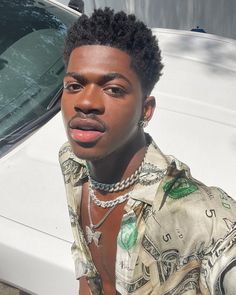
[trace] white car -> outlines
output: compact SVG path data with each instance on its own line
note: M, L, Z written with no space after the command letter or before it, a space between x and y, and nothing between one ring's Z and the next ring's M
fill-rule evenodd
M57 161L58 148L65 139L63 128L60 119L53 118L60 108L60 98L62 90L62 81L64 74L64 67L62 59L62 50L67 29L79 16L76 12L60 5L53 1L34 1L30 0L14 1L2 0L0 4L0 118L1 125L0 132L0 268L0 281L13 285L31 294L64 294L75 294L78 287L74 278L73 263L70 256L70 249L72 239L60 170Z
M70 227L63 181L58 161L58 150L66 140L60 112L52 111L50 121L39 119L34 126L35 118L31 118L33 111L26 114L23 105L30 105L40 116L55 105L60 95L63 72L61 58L61 39L50 39L63 34L65 27L59 25L59 32L53 34L52 30L43 27L38 30L33 30L11 44L0 56L0 75L7 73L7 69L14 60L14 67L9 69L10 75L0 81L0 105L4 105L4 100L10 100L3 92L9 91L16 100L9 101L4 108L0 108L0 121L5 112L6 119L2 120L1 127L19 118L30 117L30 122L18 120L18 131L4 132L9 126L0 129L0 188L0 280L21 289L30 294L49 295L78 294L78 284L75 280L73 263L70 253L70 249L73 239ZM236 188L234 182L236 167L236 41L212 35L190 32L160 29L153 29L154 33L158 36L165 66L164 73L153 92L157 99L157 108L154 118L147 129L153 136L155 140L164 153L172 154L191 166L193 176L209 185L218 185L235 198ZM44 21L48 19L48 13L55 15L54 21L66 17L68 24L74 20L73 12L50 1L35 1L38 13L46 7L47 11ZM19 67L21 75L27 77L29 69L33 68L33 72L21 87L21 92L15 88L20 74L15 72L19 59L13 54L20 51L23 40L28 45L24 63ZM56 58L49 70L44 69L44 60ZM33 44L41 44L38 40L45 40L45 45L38 48ZM22 102L21 108L12 110L18 101ZM44 58L40 63L39 59L42 50ZM44 109L38 101L42 98ZM49 84L50 89L46 90L45 84ZM4 89L2 80L7 85ZM56 44L57 50L51 46ZM30 63L34 57L34 64Z

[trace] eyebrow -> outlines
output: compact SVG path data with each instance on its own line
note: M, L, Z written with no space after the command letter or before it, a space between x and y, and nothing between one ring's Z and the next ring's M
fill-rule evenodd
M128 78L127 78L123 75L119 73L113 72L104 75L98 79L97 83L101 85L106 83L107 82L111 81L115 79L120 79L125 80L131 87L131 83ZM78 81L79 82L83 84L87 84L88 83L88 79L87 79L82 75L80 73L74 72L67 72L65 75L65 77L71 77Z
M74 72L67 72L64 77L64 78L68 77L72 77L73 78L79 82L83 84L89 83L88 82L88 81L85 77L78 73Z

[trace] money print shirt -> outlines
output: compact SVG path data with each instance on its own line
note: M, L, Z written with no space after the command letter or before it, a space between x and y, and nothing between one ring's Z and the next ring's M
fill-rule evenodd
M147 135L150 141L139 183L136 184L131 196L126 205L117 240L116 269L116 288L119 295L151 295L232 295L236 294L236 203L221 189L214 187L208 187L193 178L187 166L173 157L163 155L151 138ZM79 159L72 153L70 146L67 142L60 150L60 162L65 182L69 212L74 239L72 247L72 253L75 264L76 279L85 276L88 280L92 295L102 295L103 293L100 277L92 260L86 239L79 223L79 218L82 184L82 180L87 177L85 162ZM164 177L160 173L164 173Z

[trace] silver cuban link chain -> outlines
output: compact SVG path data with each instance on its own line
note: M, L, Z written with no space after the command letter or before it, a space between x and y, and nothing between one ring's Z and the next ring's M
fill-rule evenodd
M92 185L93 188L96 189L107 192L116 192L121 191L129 187L138 181L140 173L142 172L145 161L145 157L147 152L147 148L143 159L140 165L136 171L131 175L127 178L119 182L110 184L107 184L99 182L92 178L89 172L89 169L87 169L88 173L89 180Z

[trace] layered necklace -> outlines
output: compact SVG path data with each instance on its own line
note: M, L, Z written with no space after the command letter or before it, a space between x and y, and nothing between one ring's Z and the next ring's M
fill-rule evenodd
M86 226L86 232L87 240L89 244L93 241L98 248L99 243L102 233L97 230L105 221L111 213L116 206L124 202L130 198L132 191L119 196L114 199L105 201L99 200L96 196L95 190L98 190L111 193L115 192L119 192L124 190L135 184L139 182L144 185L149 185L154 183L160 180L164 177L166 170L162 170L153 165L149 163L145 163L146 152L143 160L138 168L132 175L125 179L119 182L111 184L107 184L99 182L92 178L88 171L89 186L88 199L88 208L89 226ZM108 208L105 214L97 224L93 224L91 213L91 201L97 206L101 207L105 209ZM148 178L149 173L155 173L155 179Z
M121 191L128 188L136 182L141 171L140 167L143 166L143 161L140 166L131 176L126 179L116 183L112 184L105 184L95 181L97 180L92 179L89 174L89 180L88 203L88 208L89 226L86 226L86 232L87 240L89 244L93 241L98 248L99 243L102 233L97 230L105 221L110 214L116 206L124 202L131 196L131 192L121 195L114 199L106 201L99 200L96 196L95 189L102 190L106 192L116 192ZM91 201L96 205L105 209L109 208L101 219L97 224L93 224L91 213Z
M107 192L116 192L121 191L129 187L135 183L138 179L144 165L145 160L145 156L144 158L137 170L130 176L127 178L119 182L111 184L106 184L98 182L89 175L89 181L90 181L93 188L96 189Z

